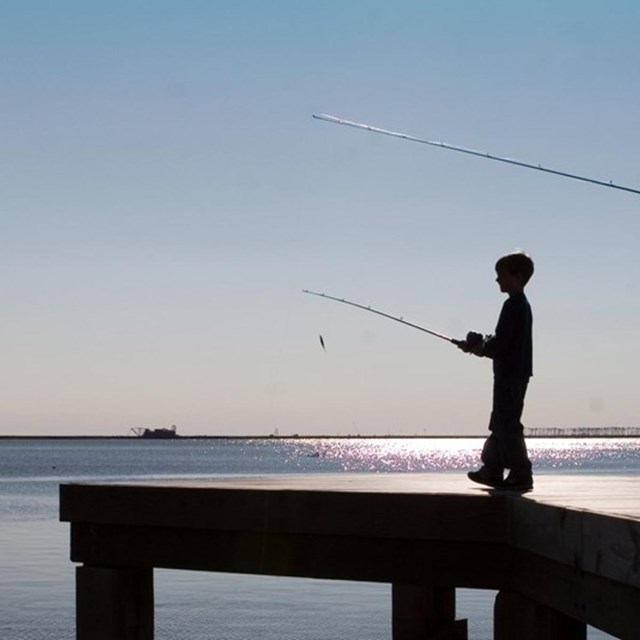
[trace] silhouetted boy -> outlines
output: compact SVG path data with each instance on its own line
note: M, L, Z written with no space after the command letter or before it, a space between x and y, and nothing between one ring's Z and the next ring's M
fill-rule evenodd
M486 336L472 332L457 346L465 352L492 359L494 377L492 410L489 427L491 433L483 447L481 458L483 465L479 470L469 472L468 476L472 481L493 487L526 491L533 489L532 466L528 457L521 420L527 386L532 373L532 311L523 290L535 270L533 262L525 253L517 252L501 257L495 265L500 290L509 296L502 308L494 334ZM509 469L508 477L503 477L505 469Z

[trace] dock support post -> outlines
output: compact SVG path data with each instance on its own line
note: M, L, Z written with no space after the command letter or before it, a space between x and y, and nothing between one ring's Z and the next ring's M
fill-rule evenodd
M154 632L153 568L106 568L83 566L76 569L76 640L153 640Z
M392 640L467 640L467 620L455 620L455 588L418 585L392 584Z
M520 640L586 640L586 624L572 618L560 612L526 598L516 593L500 591L496 597L494 609L494 640L511 640L516 637Z

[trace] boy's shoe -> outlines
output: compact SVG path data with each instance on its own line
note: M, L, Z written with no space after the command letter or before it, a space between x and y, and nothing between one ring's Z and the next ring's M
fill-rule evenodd
M504 484L503 476L489 472L484 466L477 471L470 471L467 475L469 479L476 483L495 488L502 488Z
M509 474L501 486L501 488L511 490L517 491L526 492L533 490L533 479L531 476L521 477L513 477Z

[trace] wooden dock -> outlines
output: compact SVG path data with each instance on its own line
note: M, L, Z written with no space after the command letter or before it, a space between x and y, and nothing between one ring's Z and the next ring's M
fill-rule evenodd
M494 640L584 640L587 623L623 640L640 640L640 476L537 475L535 491L523 495L493 492L472 485L462 474L363 474L232 477L208 481L117 484L67 484L60 487L60 519L71 523L71 560L77 563L77 640L152 640L154 631L153 568L162 568L392 583L392 640L461 640L467 638L466 620L455 620L455 588L498 589L494 612Z

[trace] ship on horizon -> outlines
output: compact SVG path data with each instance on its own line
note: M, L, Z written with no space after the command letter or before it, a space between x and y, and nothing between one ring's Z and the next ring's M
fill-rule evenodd
M148 428L132 427L129 432L132 433L137 437L144 439L174 439L179 437L176 425L173 425L169 428Z

